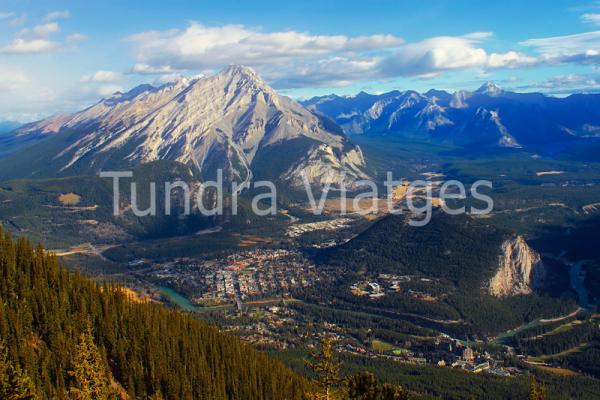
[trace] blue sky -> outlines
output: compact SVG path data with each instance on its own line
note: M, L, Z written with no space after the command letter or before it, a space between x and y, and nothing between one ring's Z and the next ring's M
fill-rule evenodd
M486 81L493 81L506 88L521 91L541 91L556 95L600 90L600 1L505 1L499 2L454 1L302 1L100 1L20 1L0 1L0 120L30 121L51 114L77 110L119 90L125 90L142 82L159 83L184 75L210 74L231 63L250 65L279 91L294 97L306 97L328 93L353 94L359 91L380 92L396 89L413 89L423 91L433 88L451 90L474 89Z

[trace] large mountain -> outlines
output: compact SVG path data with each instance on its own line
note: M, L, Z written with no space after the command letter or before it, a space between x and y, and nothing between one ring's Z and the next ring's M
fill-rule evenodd
M226 181L247 182L266 175L296 185L302 184L301 174L304 170L314 183L319 184L327 175L336 182L356 180L365 176L361 169L365 165L361 150L352 144L337 125L323 117L317 116L293 100L279 95L249 67L231 66L217 74L206 78L182 79L159 87L141 85L126 93L118 93L82 111L69 115L60 115L21 127L3 141L19 150L3 163L4 175L26 177L56 175L72 175L96 173L101 170L123 168L160 159L177 161L192 167L203 179L214 179L217 169L222 169Z
M373 95L362 92L352 97L342 97L333 95L313 98L302 103L308 108L333 119L349 134L396 135L418 140L439 141L467 147L518 148L547 155L565 155L593 157L592 147L597 149L600 142L600 95L574 95L564 98L549 97L539 93L516 93L503 90L492 83L487 83L474 92L460 91L453 93L437 90L431 90L423 94L412 91L394 91L378 95Z

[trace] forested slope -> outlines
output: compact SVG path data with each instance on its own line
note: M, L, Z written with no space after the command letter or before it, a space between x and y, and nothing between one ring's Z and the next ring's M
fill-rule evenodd
M60 266L56 258L46 254L41 247L34 248L25 240L14 241L0 228L0 341L0 368L4 389L10 390L20 381L22 390L34 392L41 398L80 398L73 394L90 389L118 393L123 397L135 398L196 399L300 399L307 388L308 382L264 354L183 313L176 312L155 304L140 304L132 302L116 287L100 287L89 279L70 273Z

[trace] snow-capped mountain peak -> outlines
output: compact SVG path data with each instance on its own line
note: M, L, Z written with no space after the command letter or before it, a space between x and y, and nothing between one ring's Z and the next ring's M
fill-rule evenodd
M504 92L502 88L492 82L486 82L479 88L475 91L475 93L480 94L484 94L490 96L496 96L500 95Z

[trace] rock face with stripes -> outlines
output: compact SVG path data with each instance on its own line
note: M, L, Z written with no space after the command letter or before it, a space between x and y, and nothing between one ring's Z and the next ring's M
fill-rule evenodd
M496 273L489 283L489 293L497 297L505 297L515 295L531 293L534 289L542 286L544 282L546 274L544 265L539 254L530 247L522 236L517 236L502 243L499 259L499 265Z

